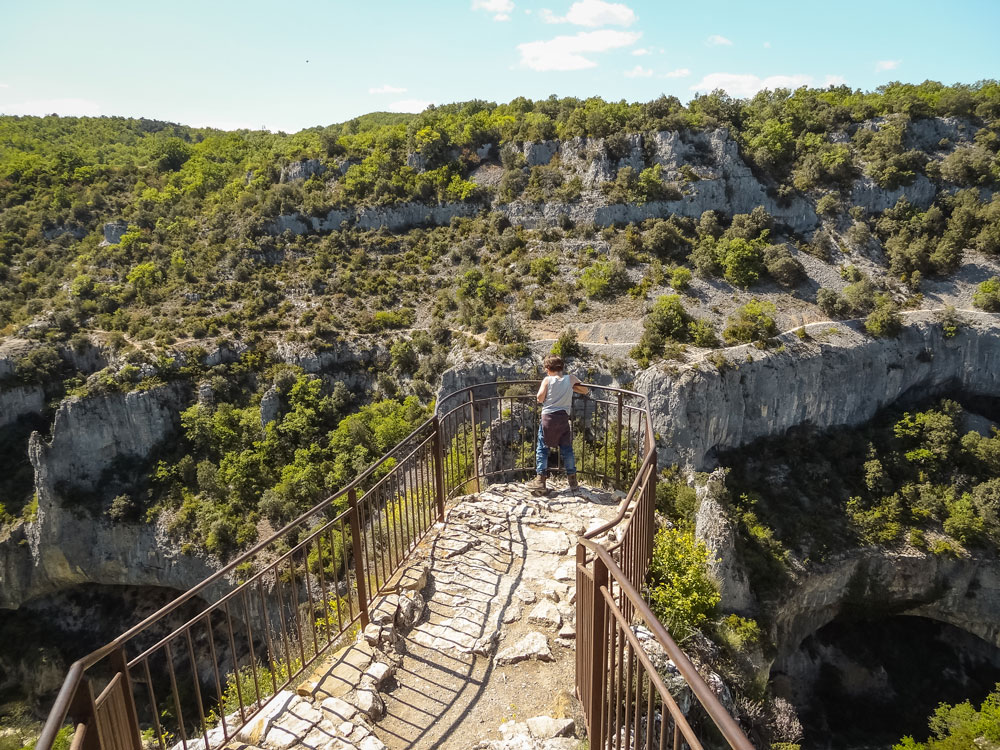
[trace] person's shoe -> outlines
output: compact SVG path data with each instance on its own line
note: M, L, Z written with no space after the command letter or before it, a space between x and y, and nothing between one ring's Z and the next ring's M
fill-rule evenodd
M527 484L527 488L535 495L542 495L547 494L546 477L542 475L536 475L535 479Z
M574 474L567 474L568 485L569 489L574 490L578 489L579 485L577 480L577 476L574 472Z

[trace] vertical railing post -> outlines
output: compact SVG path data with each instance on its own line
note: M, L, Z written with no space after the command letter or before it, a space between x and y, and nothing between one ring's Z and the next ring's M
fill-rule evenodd
M75 691L68 710L68 715L76 726L76 733L84 732L83 741L78 746L80 750L98 750L102 747L96 714L96 707L94 697L89 679L83 675Z
M433 439L432 444L437 516L439 522L444 520L445 500L444 467L444 451L440 420L436 414L432 419Z
M470 390L470 407L472 427L473 449L473 457L474 461L477 492L482 492L480 476L480 463L479 458L478 435L476 427L477 420L476 417L476 399L474 394L474 390Z
M352 543L359 602L359 611L362 629L369 624L367 584L365 566L361 540L362 526L356 488L352 486L348 491L348 496L350 512L350 522L352 537Z
M615 474L615 480L616 486L619 486L621 481L621 470L622 454L621 450L623 419L623 395L620 391L617 396L617 404L618 408L616 434L616 451Z
M126 656L123 648L120 647L109 655L109 663L111 667L122 675L120 683L126 716L125 717L129 730L129 745L135 750L141 750L142 744L136 706Z
M607 632L607 603L600 589L608 585L608 569L599 556L595 556L593 562L593 601L591 627L591 640L592 646L590 651L591 667L590 704L589 708L591 737L591 748L602 750L605 746L604 735L605 713L605 695Z

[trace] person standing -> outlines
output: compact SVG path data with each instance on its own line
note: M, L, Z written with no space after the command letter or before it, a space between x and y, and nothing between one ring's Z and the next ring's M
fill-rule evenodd
M549 355L542 362L547 374L542 381L536 396L538 402L542 405L536 452L536 477L528 486L531 491L537 494L547 493L548 459L550 448L559 448L562 462L566 472L570 489L576 489L578 485L572 441L572 431L570 421L573 393L586 395L589 391L576 376L565 373L563 359L554 355Z

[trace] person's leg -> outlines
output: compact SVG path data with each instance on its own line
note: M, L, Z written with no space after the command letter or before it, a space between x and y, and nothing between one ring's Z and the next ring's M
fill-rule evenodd
M545 444L542 426L540 422L537 436L536 455L536 474L542 476L547 475L549 450Z
M546 479L548 464L548 448L545 446L542 427L540 424L537 437L536 456L536 475L533 481L528 484L528 488L535 494L543 494L547 492Z
M577 472L575 462L575 455L571 441L566 444L560 446L560 454L562 459L562 463L565 469L570 490L571 489L576 489L578 485L577 478Z

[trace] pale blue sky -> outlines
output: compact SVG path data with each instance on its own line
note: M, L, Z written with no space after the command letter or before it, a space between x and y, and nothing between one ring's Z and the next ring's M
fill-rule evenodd
M426 105L478 98L502 102L520 95L541 99L551 94L648 101L666 92L687 102L695 93L721 86L737 97L749 95L761 87L840 84L868 90L891 80L961 82L1000 77L1000 0L841 0L837 2L715 0L711 2L564 0L464 0L432 2L311 0L262 1L122 0L0 0L0 113L146 116L194 125L280 129L290 132L314 125L325 125L377 110L417 111Z

